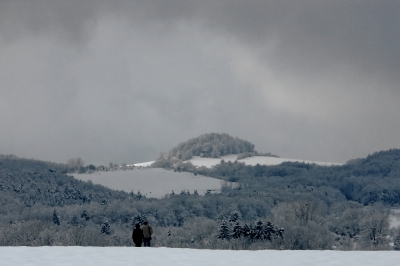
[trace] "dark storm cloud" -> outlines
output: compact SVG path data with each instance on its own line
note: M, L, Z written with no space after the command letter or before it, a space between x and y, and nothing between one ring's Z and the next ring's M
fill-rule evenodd
M207 132L224 132L252 141L260 152L266 151L289 157L340 162L378 150L400 146L396 133L400 130L398 118L400 55L398 51L400 34L400 5L397 1L160 1L0 1L0 114L1 124L0 153L13 153L20 156L62 161L77 156L94 163L131 162L154 159L160 151L166 151L177 143Z

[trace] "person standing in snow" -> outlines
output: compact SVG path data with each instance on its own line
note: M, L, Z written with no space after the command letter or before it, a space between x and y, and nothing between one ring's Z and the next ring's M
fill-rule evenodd
M153 230L151 226L149 226L147 221L145 221L143 226L142 229L144 237L143 238L144 247L150 247L150 245L151 235L153 234Z
M136 223L135 228L132 233L132 239L135 244L135 247L141 247L143 241L144 235L142 229L141 229L139 224L137 224Z

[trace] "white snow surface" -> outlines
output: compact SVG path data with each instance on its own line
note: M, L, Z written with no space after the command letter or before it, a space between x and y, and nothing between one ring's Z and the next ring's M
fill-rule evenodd
M97 172L90 174L72 174L77 179L87 181L91 180L95 184L99 184L115 190L120 190L137 193L139 190L142 195L144 195L149 198L161 198L173 191L178 194L183 190L193 193L196 189L200 195L204 195L208 189L214 192L219 192L224 181L217 179L185 172L176 172L158 168L136 168L132 170L123 170L103 172Z
M146 248L124 247L46 247L0 247L0 265L9 266L33 266L37 265L44 266L85 265L85 266L116 265L149 265L153 266L180 265L189 265L198 266L213 265L224 266L259 265L300 266L304 265L311 266L323 265L328 266L340 265L353 266L377 266L398 265L400 258L400 252L392 251L282 251L270 250L248 251L218 250L203 250L168 248Z
M314 161L295 159L279 158L275 157L261 156L254 156L238 160L239 162L243 162L247 165L254 166L258 164L263 165L278 165L284 162L299 162L313 164L321 165L322 166L343 165L339 163L325 162ZM220 158L204 158L196 156L189 160L192 164L198 167L204 166L209 168L214 166L218 164L223 160L227 162L229 161L233 162L237 159L237 155L227 155Z
M148 167L153 163L156 161L148 161L150 162L139 163L133 164L133 166L138 167Z
M263 165L278 165L284 162L298 162L311 164L315 164L323 166L343 165L342 163L326 162L315 161L296 159L279 158L275 157L263 156L254 156L252 157L244 158L237 161L243 162L247 165L254 166L258 164ZM203 166L209 168L210 168L218 164L223 160L226 162L230 161L233 162L237 160L237 154L232 154L230 155L226 155L219 158L206 158L197 156L193 156L190 160L184 161L186 162L190 161L194 166L199 167ZM151 165L154 161L139 163L133 165L136 166L147 167Z

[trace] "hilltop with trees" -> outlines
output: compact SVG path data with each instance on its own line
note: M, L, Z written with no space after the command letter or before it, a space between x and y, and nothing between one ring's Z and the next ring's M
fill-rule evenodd
M191 159L193 156L197 156L207 158L219 158L224 155L237 154L239 159L259 155L278 157L278 156L269 153L261 154L254 150L255 145L248 141L222 133L207 133L209 134L204 134L181 143L174 147L168 153L161 153L159 158L153 163L152 167L169 168L173 165L175 165ZM185 168L193 168L189 163L179 166Z
M225 155L232 154L238 154L246 152L254 152L254 144L236 137L236 138L224 133L223 134L215 133L210 133L201 135L195 138L190 139L187 141L179 144L175 147L170 150L164 157L169 158L174 158L185 161L190 159L194 156L197 156L209 158L218 158Z

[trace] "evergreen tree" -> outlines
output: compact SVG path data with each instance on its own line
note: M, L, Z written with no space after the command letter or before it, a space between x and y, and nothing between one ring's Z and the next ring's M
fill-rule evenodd
M251 237L252 233L252 225L244 224L244 226L242 228L242 235L245 237Z
M264 231L265 239L272 240L271 236L276 235L277 235L278 231L276 227L270 222L267 222L267 223L264 228Z
M81 218L84 218L87 222L90 218L87 212L85 211L87 210L84 210L81 215Z
M266 237L264 233L264 228L263 223L260 219L256 224L254 230L253 229L253 234L251 236L252 239L265 239Z
M225 220L226 220L223 214L221 214L218 216L218 220L220 224L221 223Z
M141 200L143 197L143 196L139 190L136 197L137 200Z
M143 215L139 213L140 214L136 215L133 219L132 217L132 220L131 224L132 228L137 224L143 225L146 220L147 220L145 215Z
M229 222L233 223L237 223L235 222L240 221L241 217L240 219L240 214L236 211L232 213L231 214L229 218Z
M60 225L60 216L58 212L57 213L56 209L54 209L53 214L53 220L54 224L59 225Z
M399 251L400 249L400 234L398 235L396 235L393 240L393 246L394 250L395 250Z
M105 222L101 224L101 233L104 234L109 235L111 233L110 226L108 222L109 221L105 221Z
M242 228L239 221L236 221L236 222L233 228L232 237L236 239L241 237L243 235Z
M229 240L230 238L230 230L227 222L224 218L224 220L222 220L217 237L220 239L225 239Z

